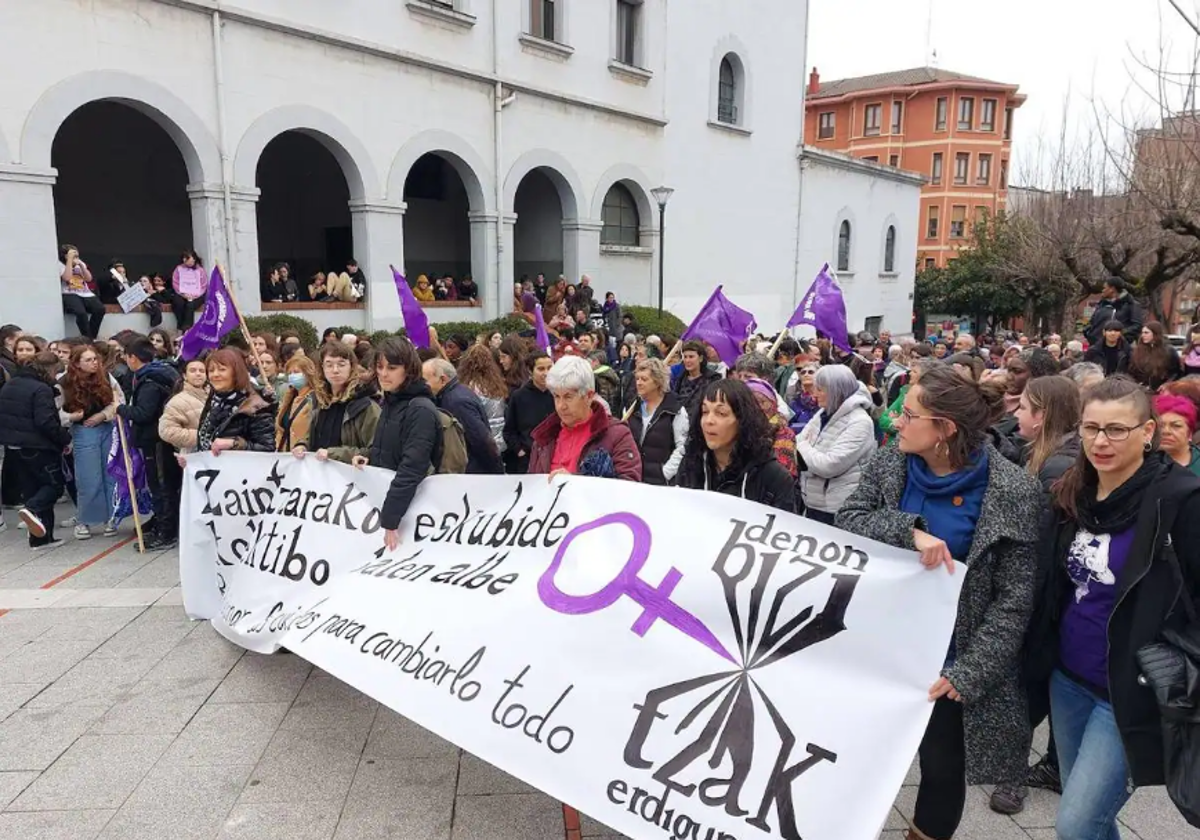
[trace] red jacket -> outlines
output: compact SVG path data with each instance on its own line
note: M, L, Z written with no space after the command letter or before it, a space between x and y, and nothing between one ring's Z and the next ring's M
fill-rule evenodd
M619 479L641 482L642 478L642 463L640 454L628 425L612 417L599 402L593 402L593 414L589 422L591 433L579 456L580 463L594 450L605 450L611 455ZM532 447L528 470L530 474L549 473L555 448L562 425L557 413L553 412L532 431Z

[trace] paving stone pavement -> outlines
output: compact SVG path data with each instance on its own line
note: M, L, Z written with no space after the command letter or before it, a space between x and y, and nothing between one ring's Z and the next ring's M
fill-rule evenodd
M8 532L0 534L0 840L546 840L616 840L618 833L584 815L577 835L559 802L448 743L293 655L256 656L228 643L206 624L188 621L181 608L177 551L140 555L125 540L70 540L57 550L30 554L10 512ZM987 809L988 788L972 788L959 839L964 840L1054 840L1055 795L1035 790L1024 813L1009 819ZM1125 840L1198 840L1200 833L1183 823L1160 788L1139 791L1120 816ZM902 786L880 840L900 840L915 798L916 768Z

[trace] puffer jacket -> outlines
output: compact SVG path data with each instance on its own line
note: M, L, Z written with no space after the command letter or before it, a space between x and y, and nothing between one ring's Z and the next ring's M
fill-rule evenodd
M985 444L988 460L988 481L966 565L955 625L955 662L942 673L962 696L968 784L1000 784L1024 777L1027 768L1030 731L1026 696L1019 677L1019 657L1032 610L1041 494L1036 480L1019 467L1003 458L990 444ZM865 468L859 485L837 514L836 527L909 551L915 551L913 529L925 527L921 516L899 510L908 477L908 456L890 445L877 451Z
M0 390L0 445L25 449L60 451L71 442L71 434L61 425L55 401L55 388L37 376L32 369L23 365L13 367L11 378Z
M238 451L274 452L274 417L275 407L256 393L252 391L223 424L213 430L212 439L231 438L234 442L234 449ZM198 425L198 429L205 425L212 399L211 393L202 412Z
M871 412L873 408L872 398L866 387L860 384L858 390L843 402L826 425L821 427L824 409L810 420L796 439L796 451L801 467L801 492L806 508L835 514L860 483L865 465L877 448Z
M442 446L440 421L429 387L422 378L404 384L399 390L384 394L383 407L369 455L369 464L395 472L381 511L380 522L386 530L396 530L412 502L419 485L435 468Z
M617 479L641 482L643 475L641 456L628 425L608 414L599 402L593 402L591 416L589 420L589 437L579 455L576 467L584 462L588 455L595 451L602 450L610 455ZM553 412L532 432L532 450L530 454L529 474L549 473L562 424L557 413Z
M194 451L197 444L197 432L201 415L208 398L208 389L185 384L183 389L168 401L159 422L159 435L162 440L182 453Z

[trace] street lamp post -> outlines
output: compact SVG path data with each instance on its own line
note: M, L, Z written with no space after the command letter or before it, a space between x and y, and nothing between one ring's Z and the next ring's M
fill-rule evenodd
M659 186L650 191L659 208L659 268L658 291L658 317L662 317L664 305L664 276L665 234L665 211L667 204L675 189L665 186Z

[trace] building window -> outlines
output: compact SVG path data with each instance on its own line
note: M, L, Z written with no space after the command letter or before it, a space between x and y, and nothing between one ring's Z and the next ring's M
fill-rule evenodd
M976 181L977 185L982 185L986 186L990 183L992 166L992 154L980 154L978 157L977 176Z
M946 131L947 126L948 101L947 97L939 97L936 104L935 131Z
M530 0L530 34L547 41L558 41L557 29L556 0Z
M976 228L981 224L985 223L989 212L987 207L981 205L975 207L975 211L973 224Z
M965 235L965 225L967 208L963 205L954 205L952 209L950 224L950 238L963 238Z
M837 264L837 270L841 272L850 272L851 235L851 223L847 220L843 220L840 225L838 239Z
M639 47L642 4L641 0L616 0L617 9L616 53L615 57L617 61L630 66L640 66Z
M957 128L960 130L972 130L974 121L974 98L970 97L960 97L959 102Z
M932 269L936 267L936 259L928 257L924 261L924 268L927 270Z
M1003 136L1005 140L1012 140L1012 132L1014 109L1010 107L1005 110L1004 132Z
M864 125L863 134L866 136L875 136L881 133L882 104L874 104L865 106L864 119Z
M872 155L870 156L866 156L862 158L863 161L871 163L878 163L880 158L876 155Z
M926 237L930 239L938 239L939 235L940 209L939 205L930 205L928 209L927 226L927 232Z
M1002 159L1000 163L999 178L999 187L1002 189L1007 189L1008 181L1008 171L1009 163L1007 159Z
M954 183L957 185L965 185L968 183L970 159L970 153L961 152L956 154Z
M893 273L895 269L896 227L889 224L885 236L884 273Z
M835 135L835 112L831 111L819 113L819 118L818 139L832 139Z
M943 153L934 153L932 157L931 178L932 185L941 185L943 176Z
M719 122L730 124L737 124L738 120L736 101L736 78L734 69L729 57L724 57L720 64L718 86L718 101L717 118Z
M894 167L899 167L899 155L894 154L889 156L889 166Z
M892 106L892 113L891 134L898 135L902 133L903 119L903 103L900 101L893 101Z
M864 330L874 336L878 336L880 333L882 328L883 316L871 316L864 319Z
M996 99L983 99L982 104L980 127L980 131L995 132L995 123L997 104Z
M605 197L602 207L602 220L601 245L610 245L635 247L640 245L640 220L637 206L629 189L620 183L616 183L609 190Z

